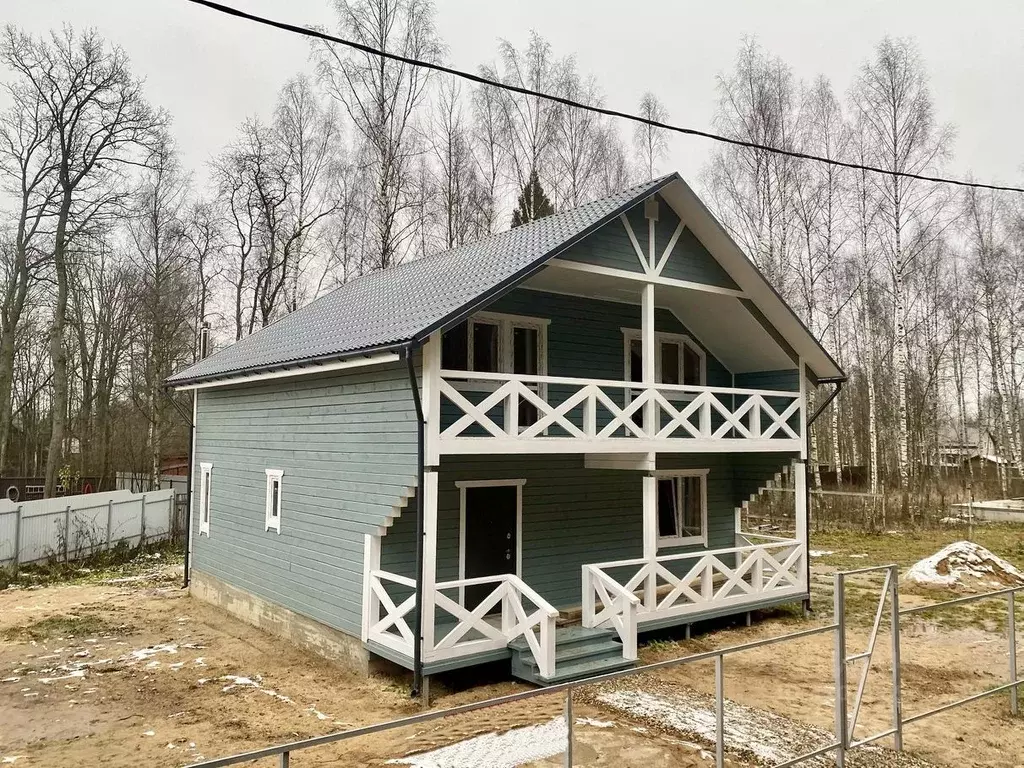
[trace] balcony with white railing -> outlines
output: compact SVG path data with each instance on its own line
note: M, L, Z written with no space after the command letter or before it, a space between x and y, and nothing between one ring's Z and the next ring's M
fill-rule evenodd
M609 562L583 565L583 625L589 627L612 627L618 630L632 622L641 628L648 622L672 623L673 618L684 624L687 618L716 612L722 609L739 610L789 598L796 599L806 594L806 551L803 543L795 539L772 539L760 543L715 550ZM743 534L747 540L767 538Z
M442 370L439 377L440 422L436 430L440 454L509 453L714 452L753 451L800 451L803 434L802 393L794 391L660 384L648 386L630 382L549 376L483 373Z

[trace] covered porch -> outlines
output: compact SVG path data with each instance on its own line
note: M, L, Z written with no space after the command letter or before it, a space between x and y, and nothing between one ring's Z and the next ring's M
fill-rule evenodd
M804 465L798 461L790 468L796 489L793 536L773 537L740 530L739 506L775 472L765 472L780 457L742 463L725 454L712 462L709 457L659 457L656 472L588 468L583 457L518 456L445 459L438 471L426 473L425 508L435 498L435 524L425 526L421 623L421 657L425 675L512 657L514 671L523 657L532 665L540 682L561 680L584 661L595 662L585 669L601 669L580 644L563 648L568 628L601 631L588 640L608 664L636 661L638 637L643 632L801 600L807 595L806 509L803 504ZM416 508L411 502L384 536L367 536L364 559L363 640L370 651L411 669L415 655L417 587L412 549ZM659 523L659 491L665 500L666 478L701 476L701 540L665 538L665 519ZM486 562L475 562L469 552L489 550L509 565L494 564L493 573L480 573ZM483 536L474 527L474 517L495 535ZM500 467L508 479L495 479ZM695 461L711 465L695 470ZM474 500L487 502L474 509Z

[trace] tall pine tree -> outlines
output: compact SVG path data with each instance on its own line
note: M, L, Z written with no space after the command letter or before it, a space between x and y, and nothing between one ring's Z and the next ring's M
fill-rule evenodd
M529 178L518 198L517 206L512 215L511 227L513 228L555 213L554 207L541 186L537 172L533 170L530 174Z

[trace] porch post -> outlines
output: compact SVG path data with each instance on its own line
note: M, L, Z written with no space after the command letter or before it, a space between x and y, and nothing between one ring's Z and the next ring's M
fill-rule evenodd
M653 474L648 474L643 477L643 556L646 562L647 575L644 581L644 594L643 603L646 609L651 610L656 606L656 580L655 565L657 553L657 479Z
M795 536L803 550L802 561L804 565L809 562L808 538L807 470L807 463L803 460L799 460L794 463L795 530ZM804 588L808 588L807 569L801 566L801 573L804 579Z
M437 501L438 481L437 467L429 466L424 470L423 507L424 514L423 527L423 557L422 570L423 590L422 622L421 633L425 660L431 660L434 646L435 612L436 559L437 543L437 519L438 505Z
M423 346L423 401L425 424L423 508L424 514L422 579L423 577L422 636L424 655L428 660L431 656L434 645L435 615L435 589L436 579L438 466L440 462L439 444L440 426L440 395L441 339L439 333L434 333Z
M642 297L641 339L642 343L642 378L645 389L645 396L649 396L649 388L656 384L654 302L654 283L648 283L643 288ZM644 415L643 428L648 437L652 437L658 433L655 422L655 404L653 399L648 399L643 408Z

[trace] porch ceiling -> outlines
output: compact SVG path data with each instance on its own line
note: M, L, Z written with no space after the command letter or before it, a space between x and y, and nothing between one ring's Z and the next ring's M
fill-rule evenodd
M670 310L700 342L733 373L740 373L794 368L795 364L786 351L737 297L682 287L658 285L655 290L656 306ZM562 268L555 261L526 281L522 287L632 304L637 308L637 328L640 323L640 295L643 285L641 279L635 282L614 276Z

